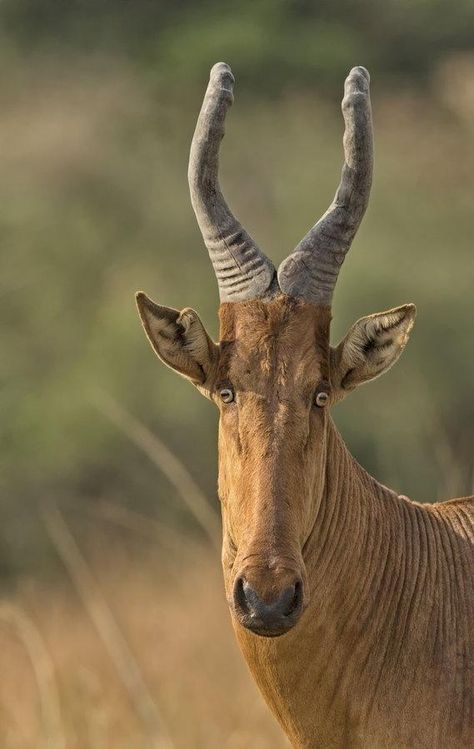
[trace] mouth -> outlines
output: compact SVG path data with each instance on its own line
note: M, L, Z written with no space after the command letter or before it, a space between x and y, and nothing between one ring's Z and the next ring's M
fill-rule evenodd
M237 619L242 626L246 629L259 637L272 638L276 638L286 634L295 626L299 619L300 614L288 616L283 620L271 624L251 615L242 615L236 612Z

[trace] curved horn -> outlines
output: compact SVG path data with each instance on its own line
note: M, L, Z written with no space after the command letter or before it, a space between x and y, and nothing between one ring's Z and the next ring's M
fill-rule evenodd
M188 175L192 205L217 277L221 302L242 301L269 297L278 291L275 268L260 250L229 209L221 192L218 181L218 158L219 146L224 134L224 122L226 113L233 100L233 89L234 79L230 67L224 63L217 63L211 70L210 79L196 127L191 147Z
M310 302L330 305L340 268L349 249L367 207L372 179L373 155L373 142L370 97L369 89L370 77L366 69L360 66L352 69L346 80L342 108L345 123L344 144L345 159L339 186L334 199L328 210L297 246L294 251L279 267L278 278L281 290L291 296L301 297Z

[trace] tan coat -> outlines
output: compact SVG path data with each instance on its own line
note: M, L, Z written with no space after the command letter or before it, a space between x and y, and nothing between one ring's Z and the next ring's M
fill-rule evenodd
M351 458L329 415L329 408L358 385L382 374L398 359L409 337L416 314L412 304L359 319L336 348L330 348L329 335L332 297L339 271L367 207L372 177L372 130L368 70L355 66L346 78L342 108L345 123L343 168L339 188L329 208L277 270L235 218L223 197L218 181L218 153L227 110L232 101L234 77L226 63L214 65L191 147L189 177L192 204L217 277L221 301L220 344L213 344L194 310L175 310L155 304L141 292L136 300L148 338L161 360L189 379L219 407L219 486L224 532L222 561L227 596L239 644L263 695L296 749L457 749L474 747L474 501L473 497L430 506L413 503L376 482Z
M206 335L195 312L185 311L181 338L173 337L169 322L163 336L163 309L142 300L141 312L149 338L161 358L184 372L184 356L192 358L191 380L220 407L219 454L219 487L224 527L223 564L226 589L238 641L252 673L268 703L294 746L303 749L357 747L365 749L453 749L474 746L473 670L474 666L474 498L468 498L432 505L419 505L383 486L365 472L349 454L329 415L329 407L357 384L380 374L399 357L414 321L413 305L361 319L336 349L329 347L330 309L280 296L272 302L247 302L221 305L221 343L215 346ZM235 600L236 579L246 578L266 601L273 600L296 577L302 581L304 597L298 621L281 637L262 637L243 625ZM315 407L315 392L327 391L330 401L323 407ZM220 394L232 388L235 396L231 403L222 402Z

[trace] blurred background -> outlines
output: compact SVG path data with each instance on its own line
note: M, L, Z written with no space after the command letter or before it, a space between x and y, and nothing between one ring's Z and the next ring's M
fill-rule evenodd
M0 199L1 266L0 281L0 570L0 746L5 747L173 747L177 749L264 749L287 746L251 681L234 643L219 569L219 522L216 492L216 411L191 386L158 363L145 339L134 306L133 292L142 288L162 305L197 308L210 333L217 335L217 287L189 202L186 173L189 146L211 65L221 59L231 64L237 80L235 104L229 116L221 169L223 186L232 208L276 264L287 255L333 199L342 161L340 102L344 77L353 65L364 64L371 71L376 149L375 177L370 207L339 279L334 306L333 343L360 316L408 302L417 303L418 320L403 358L389 374L355 393L333 414L354 455L377 479L422 502L473 492L473 282L474 4L470 1L425 0L356 0L236 0L232 3L155 0L41 0L4 0L0 5Z

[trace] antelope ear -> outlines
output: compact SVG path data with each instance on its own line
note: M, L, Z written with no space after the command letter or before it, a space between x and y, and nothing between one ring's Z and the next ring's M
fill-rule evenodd
M140 317L147 336L154 350L160 359L168 366L189 379L197 386L203 386L209 377L217 358L218 347L209 337L197 313L190 308L186 308L181 311L156 304L142 292L138 292L135 297Z
M412 303L384 312L375 314L362 318L355 323L344 338L335 349L331 348L331 378L334 388L343 392L352 390L358 385L378 377L390 368L399 358L408 340L416 315L416 307Z

